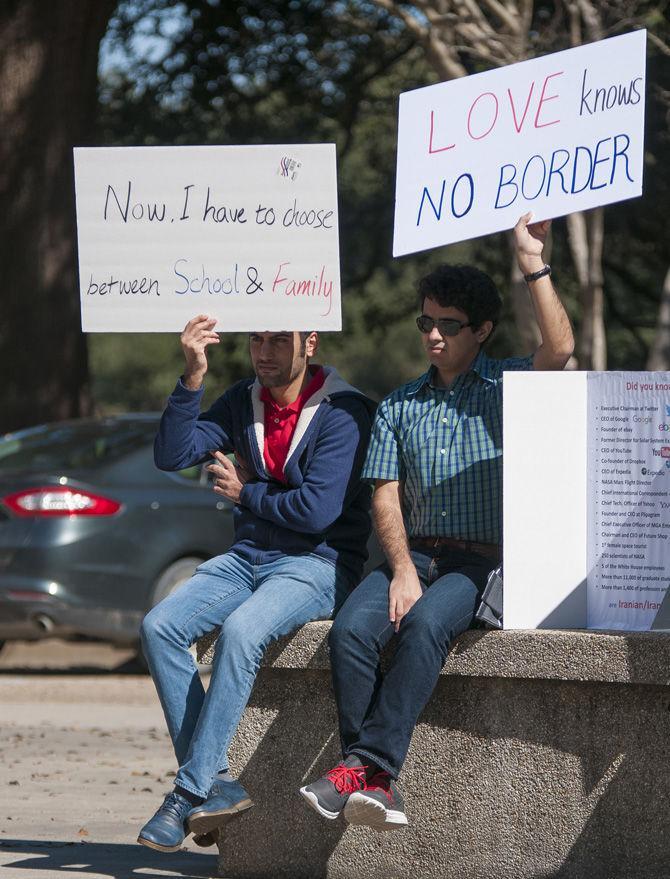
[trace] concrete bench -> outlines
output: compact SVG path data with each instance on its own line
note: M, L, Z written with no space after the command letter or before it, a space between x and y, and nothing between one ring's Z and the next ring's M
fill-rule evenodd
M436 689L418 724L400 781L411 827L385 834L347 825L343 818L328 823L306 806L298 792L299 787L339 761L335 702L332 697L326 642L330 623L311 623L270 650L231 750L231 764L257 805L227 827L220 841L219 874L229 879L271 877L361 879L549 879L669 879L670 867L670 634L548 631L468 632L456 642Z

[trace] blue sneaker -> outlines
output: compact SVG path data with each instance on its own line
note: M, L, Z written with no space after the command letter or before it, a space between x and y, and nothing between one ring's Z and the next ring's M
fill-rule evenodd
M174 852L180 849L187 833L186 820L189 812L193 807L187 800L175 792L171 792L165 798L163 803L151 819L143 826L138 837L138 843L162 852Z
M202 835L222 826L234 817L250 808L253 804L247 792L237 780L225 781L217 778L210 788L206 801L190 810L187 820L189 829L195 834Z

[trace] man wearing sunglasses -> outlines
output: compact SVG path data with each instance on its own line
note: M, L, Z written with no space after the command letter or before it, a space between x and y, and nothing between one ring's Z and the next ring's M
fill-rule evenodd
M303 796L322 816L333 819L343 812L348 822L387 831L408 824L397 782L417 719L433 691L453 640L472 625L483 586L501 557L502 383L504 370L563 370L575 345L569 320L550 280L550 270L541 257L550 222L531 224L529 213L519 219L514 231L517 260L528 286L543 341L533 356L494 360L481 349L498 321L502 304L491 278L472 266L441 266L419 282L420 314L416 321L431 368L418 379L396 390L379 405L362 477L374 483L373 522L388 561L369 575L348 598L332 626L330 653L344 761L323 777L301 789ZM389 669L382 678L379 668L379 654L395 634L397 646Z

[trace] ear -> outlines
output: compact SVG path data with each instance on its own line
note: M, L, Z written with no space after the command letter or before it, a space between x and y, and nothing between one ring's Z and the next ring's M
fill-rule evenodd
M305 340L305 350L306 356L310 358L314 356L318 350L319 340L318 333L314 331L309 334Z
M493 329L493 325L492 321L484 321L475 331L475 335L479 343L483 344L490 335Z

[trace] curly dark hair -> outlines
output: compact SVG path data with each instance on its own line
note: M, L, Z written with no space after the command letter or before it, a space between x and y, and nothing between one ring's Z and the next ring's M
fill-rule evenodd
M474 329L478 328L486 321L491 321L495 327L499 319L502 307L502 300L495 284L489 276L473 266L441 264L420 280L417 287L419 308L423 309L423 302L427 297L442 307L455 307L466 314Z

